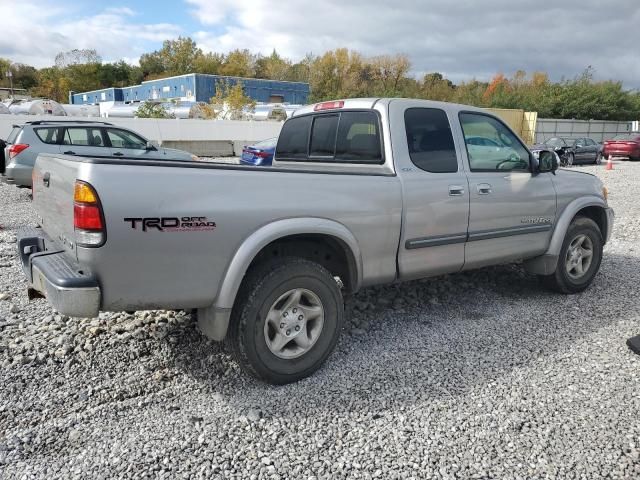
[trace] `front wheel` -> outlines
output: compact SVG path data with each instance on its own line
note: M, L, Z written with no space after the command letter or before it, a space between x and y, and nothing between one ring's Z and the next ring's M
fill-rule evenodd
M578 217L573 220L568 229L559 256L555 272L551 275L539 276L542 282L548 289L567 294L577 293L586 289L592 282L599 269L602 258L603 242L602 235L598 226L593 220L583 217Z
M227 341L234 356L243 370L260 379L273 384L284 384L297 381L312 374L323 364L336 345L343 323L343 297L334 276L321 265L301 258L288 257L275 259L258 267L246 277L233 310L228 333Z

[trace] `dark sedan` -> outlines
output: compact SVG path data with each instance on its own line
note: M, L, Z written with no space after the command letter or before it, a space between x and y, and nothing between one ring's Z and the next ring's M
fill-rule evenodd
M589 163L600 164L602 160L602 146L590 138L583 137L579 138L553 137L540 144L536 144L532 148L538 150L546 148L554 151L559 155L561 166L568 166L579 163Z

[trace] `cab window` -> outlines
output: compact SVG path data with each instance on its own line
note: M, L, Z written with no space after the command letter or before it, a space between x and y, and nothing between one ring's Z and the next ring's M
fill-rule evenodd
M500 121L493 117L478 113L460 113L460 120L465 139L470 171L481 171L485 172L510 170L528 171L530 167L530 157L528 151L517 137ZM476 145L468 143L467 140L476 137L481 137L488 140L485 145Z
M458 163L451 128L446 114L442 109L426 108L410 108L405 111L405 126L410 157L413 164L422 170L434 173L447 173L458 172ZM468 139L475 145L483 145L481 139L474 137Z

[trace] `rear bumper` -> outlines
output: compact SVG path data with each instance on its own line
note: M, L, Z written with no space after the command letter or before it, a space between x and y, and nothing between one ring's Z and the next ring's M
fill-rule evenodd
M9 163L6 167L4 175L6 179L4 183L9 183L19 185L17 186L31 187L32 183L32 174L33 166L29 165L25 165L13 163Z
M29 298L44 296L53 308L62 314L74 317L97 317L99 312L101 299L101 292L97 279L88 271L75 262L65 251L58 249L53 241L39 228L29 228L18 231L17 240L18 250L24 272L29 284Z

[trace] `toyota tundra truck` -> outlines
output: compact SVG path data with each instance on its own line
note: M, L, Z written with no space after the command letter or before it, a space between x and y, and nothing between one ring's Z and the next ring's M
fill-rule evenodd
M181 309L193 311L204 335L228 343L243 370L274 385L297 381L318 369L334 349L344 321L344 296L371 285L388 284L521 260L528 271L540 276L542 284L565 295L583 291L591 284L601 265L603 246L611 236L613 217L602 182L592 174L558 169L556 156L546 149L533 153L502 120L479 108L420 100L384 98L330 101L303 107L283 124L271 167L127 158L97 158L47 154L39 155L33 173L33 199L38 225L21 230L17 243L32 297L44 296L55 310L73 317L96 317L100 311L131 311L151 309Z

